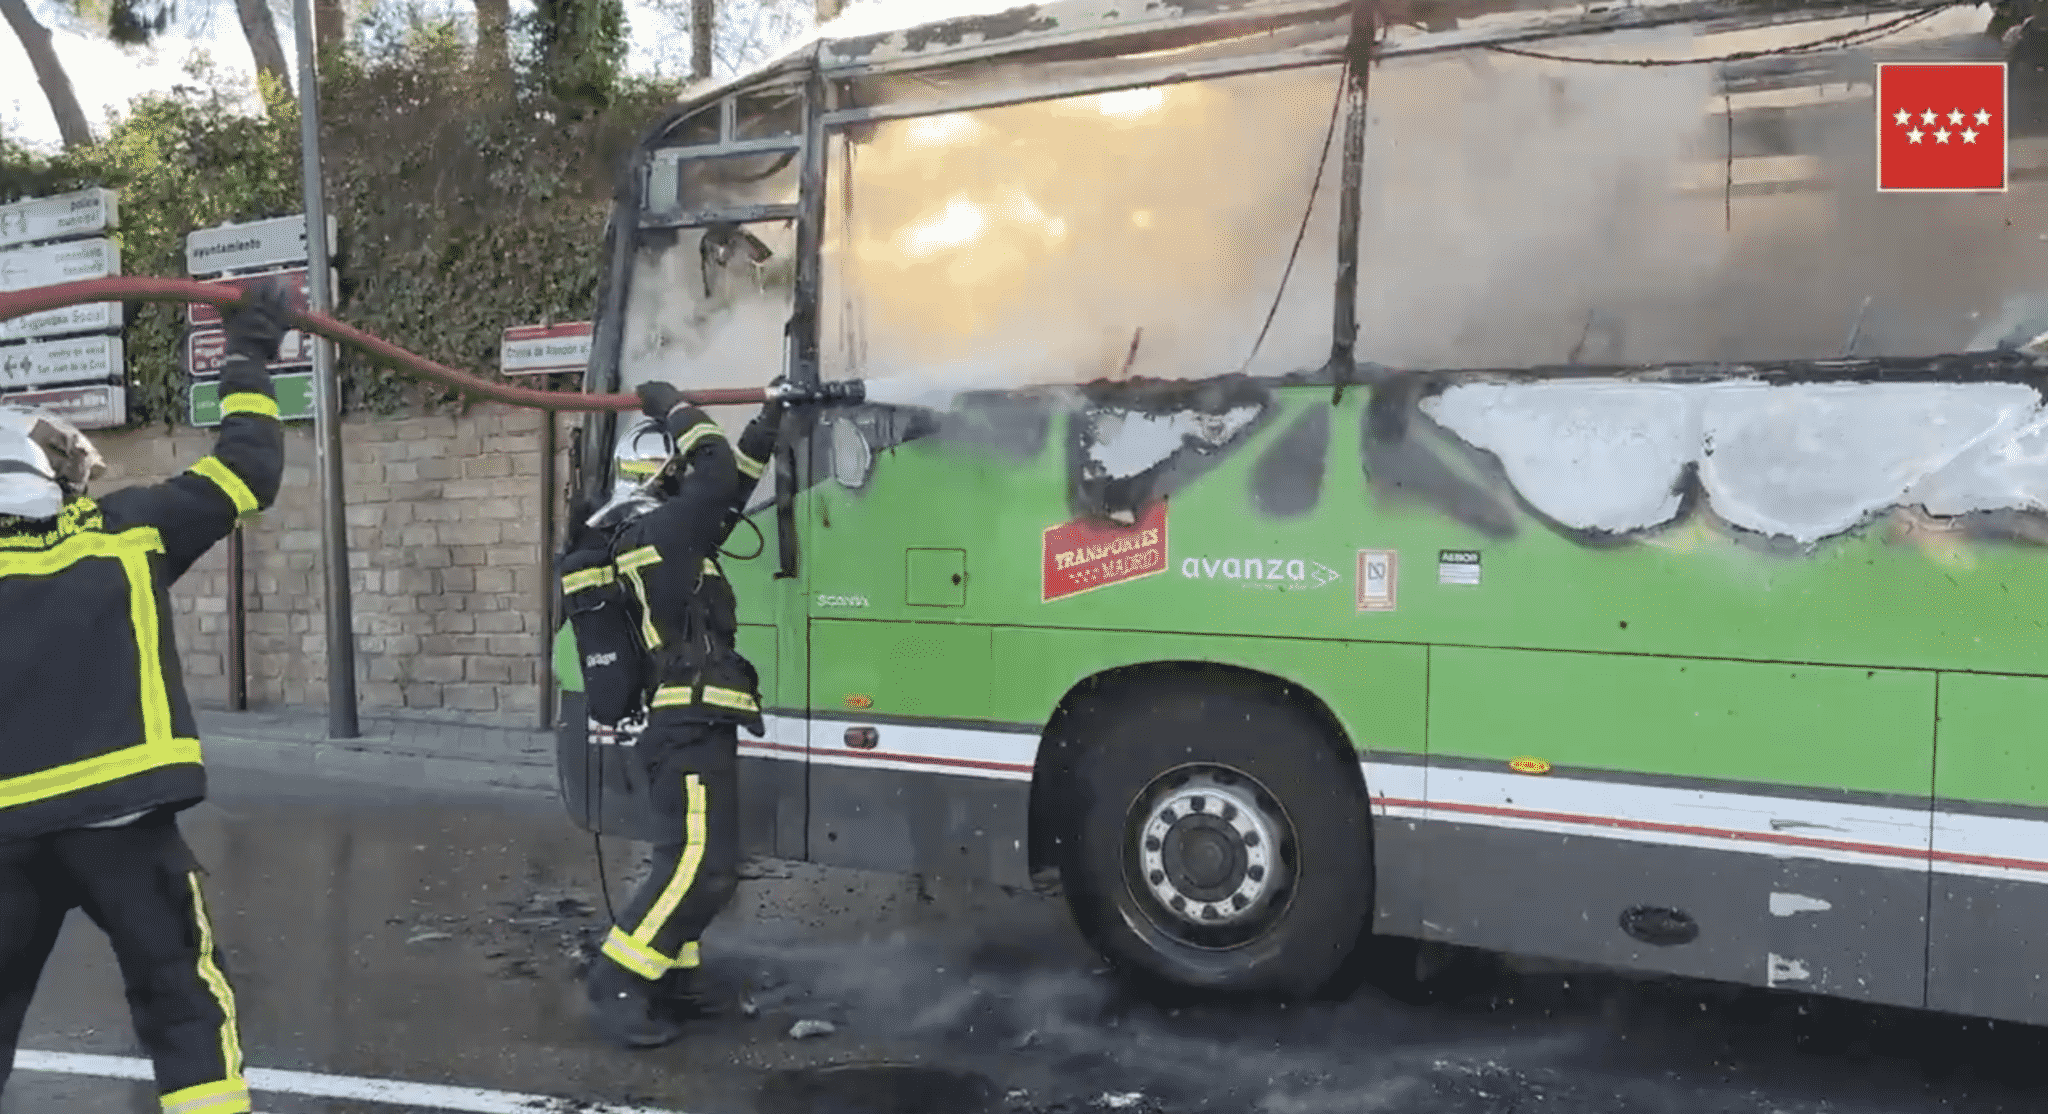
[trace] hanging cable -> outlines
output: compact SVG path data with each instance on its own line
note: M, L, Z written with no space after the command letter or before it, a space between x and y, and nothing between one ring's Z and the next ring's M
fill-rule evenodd
M1238 373L1242 374L1249 369L1269 332L1284 298L1284 293L1310 224L1321 182L1326 172L1328 156L1348 86L1351 62L1341 65L1337 88L1306 207L1272 302L1261 329Z
M1555 54L1502 45L1488 45L1483 48L1493 52L1546 61L1577 64L1652 68L1725 63L1775 57L1798 56L1842 47L1863 45L1927 20L1955 5L1939 4L1912 12L1878 24L1786 47L1741 51L1712 57L1677 59L1619 59Z

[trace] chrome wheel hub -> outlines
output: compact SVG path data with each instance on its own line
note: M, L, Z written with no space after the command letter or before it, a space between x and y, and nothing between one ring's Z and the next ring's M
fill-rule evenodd
M1210 928L1240 926L1258 919L1285 888L1287 868L1282 853L1283 821L1251 780L1227 770L1202 767L1170 782L1153 800L1143 822L1137 826L1136 864L1143 884L1165 912L1193 927Z

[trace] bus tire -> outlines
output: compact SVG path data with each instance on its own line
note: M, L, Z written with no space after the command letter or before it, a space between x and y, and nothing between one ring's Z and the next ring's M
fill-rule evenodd
M1313 714L1269 690L1212 683L1130 688L1080 717L1060 865L1062 887L1081 932L1117 968L1141 981L1206 992L1307 997L1336 974L1363 935L1372 895L1370 814L1358 773Z

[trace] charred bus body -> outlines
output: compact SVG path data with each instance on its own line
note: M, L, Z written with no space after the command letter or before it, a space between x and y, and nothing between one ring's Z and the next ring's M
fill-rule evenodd
M1768 53L1916 12L1911 4L1797 8L1686 2L1566 11L1418 4L1408 10L1252 0L1124 10L1083 1L819 39L682 105L644 143L615 210L589 389L868 379L866 402L796 414L755 499L759 559L727 562L770 713L762 735L741 737L754 852L862 868L968 874L1018 886L1057 875L1084 933L1127 967L1186 986L1302 991L1321 983L1368 933L2030 1021L2048 1021L2035 925L2048 907L2048 764L2009 740L2048 708L2048 676L2035 649L2048 604L2048 416L2043 415L2044 167L2014 66L2008 191L1935 198L1872 189L1869 70L1875 60L2000 57L2006 47L1963 8L1853 51ZM584 826L637 834L631 734L588 731L564 643L563 796ZM580 483L603 486L617 429L595 417L583 435ZM1555 58L1655 61L1766 51L1721 65L1601 65Z

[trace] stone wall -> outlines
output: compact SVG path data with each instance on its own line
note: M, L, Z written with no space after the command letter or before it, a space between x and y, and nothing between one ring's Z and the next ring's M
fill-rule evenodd
M511 726L537 726L543 677L541 491L542 414L489 404L456 416L345 418L342 435L359 705L364 709L453 716ZM325 707L327 699L325 615L320 526L320 484L311 422L287 425L285 477L276 505L245 525L249 706ZM225 704L228 699L228 543L210 551L172 590L176 632L190 693L198 703ZM94 490L167 479L211 451L213 431L154 427L94 437L110 468ZM557 505L566 468L570 416L557 419Z

